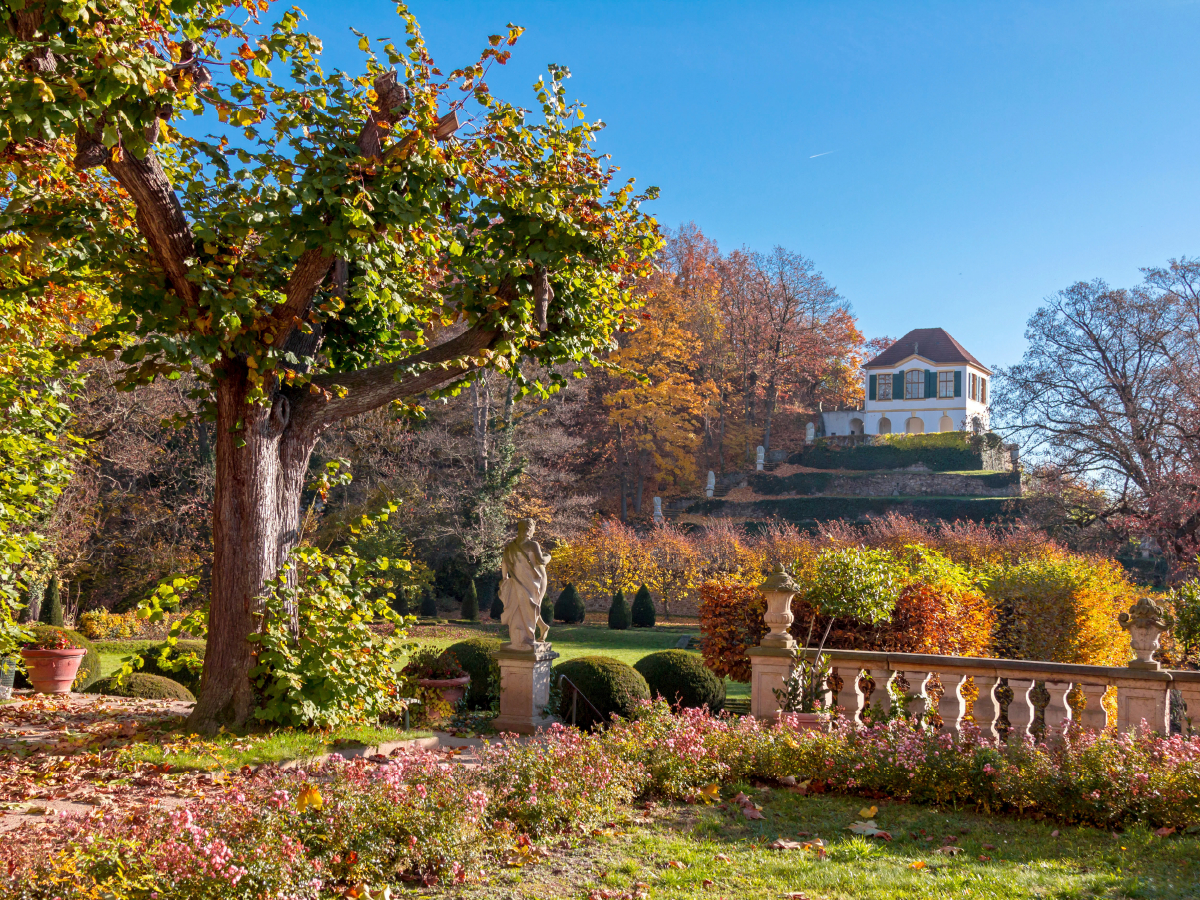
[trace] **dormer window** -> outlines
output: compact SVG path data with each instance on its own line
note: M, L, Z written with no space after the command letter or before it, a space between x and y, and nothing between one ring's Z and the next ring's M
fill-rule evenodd
M925 378L924 371L915 369L905 372L905 399L924 399L924 382Z

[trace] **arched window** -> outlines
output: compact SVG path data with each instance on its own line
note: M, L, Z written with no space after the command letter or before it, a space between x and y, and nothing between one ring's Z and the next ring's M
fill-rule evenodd
M889 418L885 416L879 420L878 427L878 434L889 434L892 430L892 426Z
M924 424L921 418L913 416L906 421L905 429L907 434L920 434L924 433Z

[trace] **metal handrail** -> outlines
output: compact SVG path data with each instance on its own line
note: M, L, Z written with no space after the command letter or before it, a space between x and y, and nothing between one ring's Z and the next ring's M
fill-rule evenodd
M559 673L559 688L565 681L572 689L571 722L572 726L577 726L577 702L578 698L582 698L586 704L590 707L598 721L603 721L605 717L597 708L569 678L565 674Z

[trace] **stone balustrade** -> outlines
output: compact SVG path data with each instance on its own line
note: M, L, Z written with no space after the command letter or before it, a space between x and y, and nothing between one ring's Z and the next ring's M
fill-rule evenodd
M1170 693L1177 690L1200 731L1200 672L1130 667L1093 666L1013 660L862 651L827 650L837 690L826 695L831 704L861 722L867 705L886 710L895 702L887 685L901 685L907 713L919 716L936 709L944 730L957 731L967 719L991 737L1029 733L1039 718L1048 732L1061 730L1070 721L1094 730L1112 726L1125 732L1145 720L1152 729L1165 733L1170 729ZM1102 702L1109 687L1115 688L1116 719L1110 720ZM769 719L778 715L778 706L768 687L766 707L755 713ZM816 650L798 651L812 658Z
M1160 635L1170 624L1162 611L1150 598L1141 598L1119 621L1130 632L1135 658L1126 666L1093 666L1033 661L826 649L832 670L823 704L862 722L868 706L887 712L894 703L903 703L906 713L956 733L967 721L991 737L1061 732L1071 722L1087 728L1129 731L1144 722L1155 731L1168 734L1172 729L1172 696L1179 697L1174 723L1185 732L1200 731L1200 672L1162 669L1154 657ZM747 651L751 661L751 714L763 720L774 720L780 713L775 691L781 691L798 656L816 657L816 649L798 649L786 630L791 624L790 601L797 588L780 568L761 585L768 607L764 620L771 630L760 646ZM1114 689L1115 717L1110 716L1103 700Z

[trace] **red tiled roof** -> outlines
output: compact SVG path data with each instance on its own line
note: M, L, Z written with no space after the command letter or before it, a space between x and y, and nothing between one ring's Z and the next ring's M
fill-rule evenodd
M990 370L981 363L967 351L948 332L940 328L913 329L894 343L880 354L865 364L865 368L893 367L913 355L917 355L935 364L957 364L968 363L992 375Z

